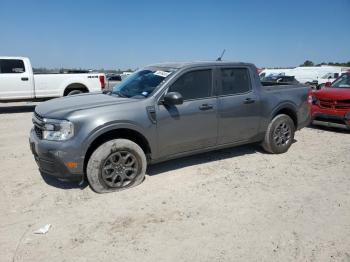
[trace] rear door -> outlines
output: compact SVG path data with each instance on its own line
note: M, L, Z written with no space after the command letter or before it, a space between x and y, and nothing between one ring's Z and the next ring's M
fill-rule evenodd
M12 99L33 98L33 79L29 71L25 67L23 59L0 59L0 99Z
M182 95L184 100L183 104L174 106L166 106L162 104L158 105L157 116L158 144L159 157L176 154L209 147L216 145L217 135L217 98L213 96L213 71L210 67L205 69L198 69L189 71L183 74L168 88L168 92L178 92Z
M225 144L234 142L245 141L253 139L257 134L260 123L260 108L259 97L255 89L252 88L252 75L248 67L219 67L216 72L218 77L218 116L219 120L218 137L218 144Z

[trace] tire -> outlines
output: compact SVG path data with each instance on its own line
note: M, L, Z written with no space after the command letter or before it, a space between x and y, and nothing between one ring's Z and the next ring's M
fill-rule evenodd
M87 178L90 186L96 193L106 193L124 190L138 185L144 181L147 163L145 154L138 144L126 139L115 139L104 143L97 148L92 154L87 165Z
M83 93L83 91L81 90L76 90L78 89L70 91L69 91L67 95L68 96L79 94Z
M266 151L273 154L279 154L287 152L294 140L295 128L293 120L289 116L284 114L280 114L273 118L268 127L265 136L262 146L264 149Z

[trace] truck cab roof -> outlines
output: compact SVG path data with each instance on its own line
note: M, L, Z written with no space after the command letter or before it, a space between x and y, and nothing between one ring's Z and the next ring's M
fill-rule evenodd
M171 68L180 69L194 67L214 66L246 66L255 67L255 65L251 63L236 62L222 61L195 61L191 62L170 62L154 64L150 65L152 67L158 67Z
M19 59L23 60L26 59L30 59L28 57L24 57L14 56L0 56L0 59Z

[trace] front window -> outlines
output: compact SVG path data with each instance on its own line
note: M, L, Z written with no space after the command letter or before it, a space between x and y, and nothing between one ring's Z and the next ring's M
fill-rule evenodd
M199 99L206 98L211 96L212 82L212 70L209 69L199 70L188 72L178 78L172 85L167 92L177 92L181 94L184 100Z
M350 74L346 74L342 76L334 82L333 81L332 87L337 88L350 88Z
M149 96L167 77L175 71L174 69L148 68L150 69L143 69L136 72L127 77L127 78L113 88L112 95L116 95L121 97L134 98L144 98Z

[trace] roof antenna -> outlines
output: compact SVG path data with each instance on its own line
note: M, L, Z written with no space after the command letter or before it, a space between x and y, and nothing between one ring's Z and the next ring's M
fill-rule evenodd
M226 50L224 49L222 53L221 52L221 56L216 59L216 61L222 61L222 58Z

